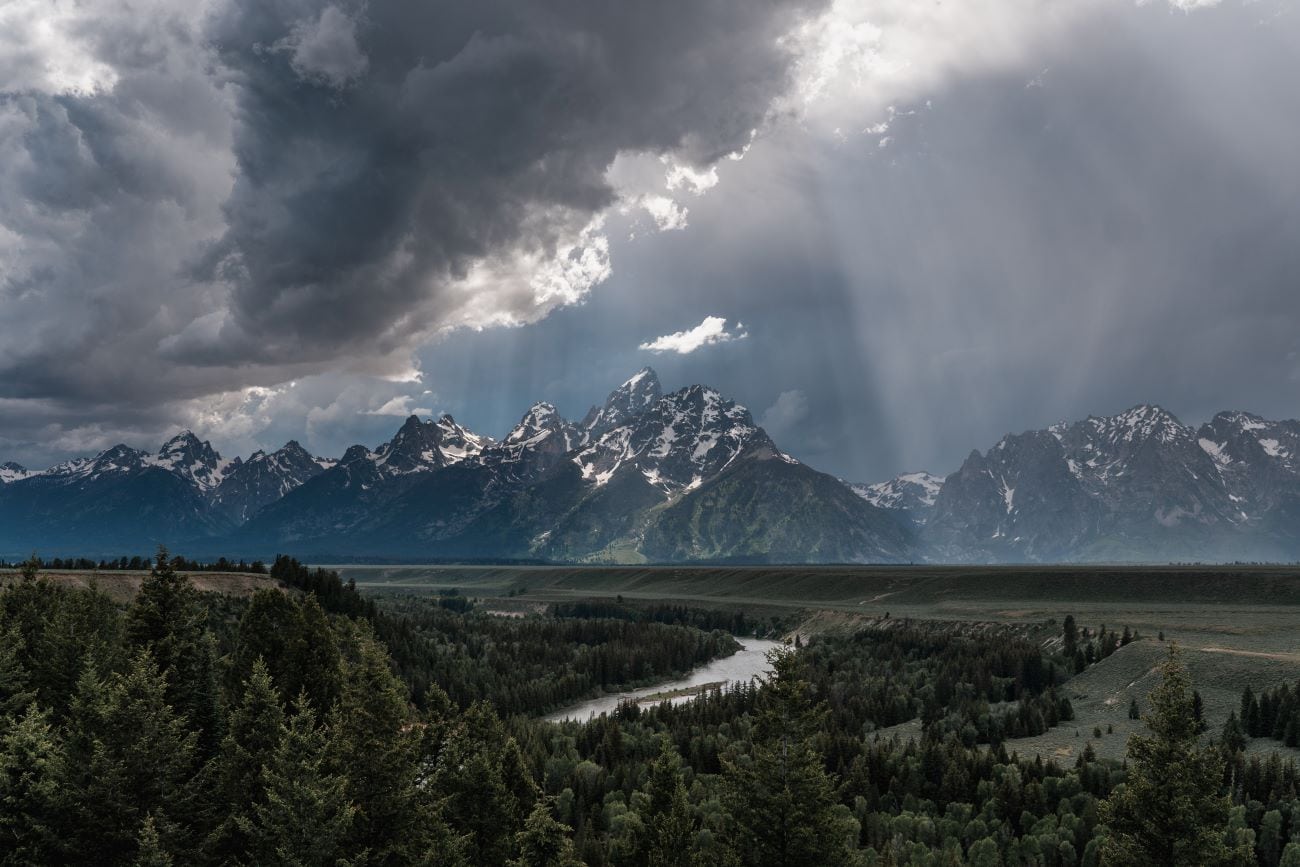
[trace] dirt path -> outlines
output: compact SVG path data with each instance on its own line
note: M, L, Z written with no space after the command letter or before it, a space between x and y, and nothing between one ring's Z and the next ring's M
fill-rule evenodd
M1219 653L1246 657L1261 658L1294 663L1300 663L1300 653L1264 652L1243 650L1228 648L1207 646L1199 648L1199 652L1212 653Z

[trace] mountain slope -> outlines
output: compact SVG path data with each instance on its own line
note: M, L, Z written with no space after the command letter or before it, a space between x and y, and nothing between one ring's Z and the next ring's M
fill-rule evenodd
M782 563L807 562L892 562L908 560L913 552L912 532L889 513L864 501L835 478L791 461L774 449L762 448L749 452L712 479L665 508L646 531L642 551L650 561L676 562L694 560Z
M644 367L575 424L546 402L534 403L500 442L467 429L448 416L426 421L412 415L379 447L353 446L337 461L318 458L293 441L276 451L227 460L189 431L180 432L153 454L123 445L36 472L13 463L0 464L0 556L22 556L31 551L119 556L165 543L194 555L263 557L286 551L305 557L586 562L1023 562L1300 560L1300 421L1270 421L1242 411L1223 412L1194 430L1157 405L1139 405L1123 412L1006 436L986 452L974 451L953 474L908 473L875 485L849 485L804 465L779 449L746 408L702 384L665 393L655 372Z
M1223 413L1196 432L1159 406L1140 405L1118 414L1005 437L984 455L974 451L960 469L945 480L923 534L929 558L956 561L1052 561L1289 560L1300 556L1300 476L1294 458L1300 435L1294 422L1273 423L1242 413Z
M285 549L326 556L393 556L442 559L537 559L598 562L787 557L802 563L828 557L844 561L895 560L907 557L909 538L895 519L850 493L831 477L816 473L781 453L744 407L699 384L664 395L653 370L645 369L618 388L579 425L567 421L549 404L535 404L505 439L449 461L436 460L438 447L427 424L410 419L393 442L372 454L357 446L338 464L262 510L232 537L238 548ZM436 456L418 469L390 473L397 452ZM676 517L706 501L713 515L703 535L697 520L682 521ZM772 539L755 538L772 528Z
M281 498L335 464L335 462L314 457L296 441L290 441L280 449L271 453L257 451L246 461L236 460L227 471L218 487L211 493L212 508L235 524L242 524L263 507Z

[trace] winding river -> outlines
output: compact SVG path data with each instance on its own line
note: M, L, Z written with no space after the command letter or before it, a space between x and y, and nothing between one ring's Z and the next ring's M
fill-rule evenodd
M545 719L549 721L586 721L592 717L614 711L620 702L644 700L649 696L711 684L723 685L739 681L746 681L769 670L766 655L771 649L781 646L779 642L752 638L737 638L743 648L730 656L717 659L692 671L686 678L664 682L629 692L608 694L547 715ZM674 703L682 702L694 697L694 692L666 699Z

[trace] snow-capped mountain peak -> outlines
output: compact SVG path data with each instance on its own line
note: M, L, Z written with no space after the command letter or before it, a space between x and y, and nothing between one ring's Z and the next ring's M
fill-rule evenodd
M578 426L584 431L584 442L595 442L607 432L629 421L647 410L663 396L661 384L655 370L646 366L609 394L601 407L593 406Z
M910 512L917 523L923 524L928 514L933 508L944 483L945 478L925 471L902 474L890 480L873 484L852 484L849 488L876 507Z
M472 432L460 425L449 415L444 415L435 421L424 422L412 414L392 439L370 455L376 466L386 475L399 475L428 471L459 462L478 455L493 442L490 438ZM353 448L343 457L346 464Z
M1090 417L1086 422L1101 440L1112 445L1123 443L1139 443L1150 440L1165 444L1190 438L1192 429L1186 427L1171 413L1157 405L1140 404L1113 416L1107 417Z
M169 439L159 450L158 454L146 463L170 471L193 484L202 491L210 491L218 487L234 462L223 460L207 441L201 441L188 429Z
M554 406L545 402L538 402L531 407L503 441L503 444L514 445L530 442L538 442L542 438L557 432L564 432L569 425L560 415Z
M695 486L726 467L748 448L764 444L779 454L764 432L754 424L751 414L744 406L723 398L715 389L695 384L661 398L648 409L628 422L610 430L575 455L573 460L581 469L584 477L600 485L607 483L615 473L626 467L635 467L653 485L668 493Z
M563 456L582 442L583 434L574 424L563 418L553 405L540 401L531 407L501 443L485 448L480 454L478 460L485 465L511 465L512 477L532 477L554 465Z
M245 461L237 460L231 463L221 483L212 494L212 502L215 507L239 522L246 520L260 508L282 497L325 470L335 465L335 461L318 458L312 455L295 440L290 440L281 449L270 453L260 450L254 453Z
M5 484L24 479L32 475L26 468L21 465L14 462L6 462L0 465L0 484Z

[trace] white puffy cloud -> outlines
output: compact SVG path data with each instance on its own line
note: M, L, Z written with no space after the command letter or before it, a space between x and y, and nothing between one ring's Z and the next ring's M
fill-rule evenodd
M399 395L389 400L379 407L374 409L363 411L368 415L404 417L412 415L429 416L433 415L433 410L429 408L413 407L414 398L408 395Z
M671 352L679 354L688 354L706 346L743 339L748 336L742 324L738 322L734 330L727 330L725 317L708 316L698 325L693 328L665 335L639 345L639 350L661 353Z

